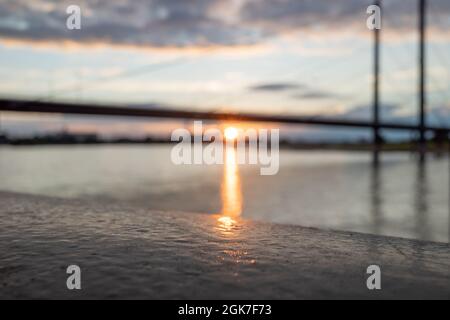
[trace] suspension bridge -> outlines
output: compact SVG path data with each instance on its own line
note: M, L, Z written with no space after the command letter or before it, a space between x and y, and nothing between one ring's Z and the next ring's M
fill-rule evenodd
M0 99L0 111L31 113L69 114L78 115L113 116L127 117L154 118L231 121L242 121L319 126L358 128L365 128L373 131L373 142L375 147L379 148L383 140L380 134L381 129L407 131L418 133L419 150L424 150L426 143L426 134L430 132L441 139L449 139L450 127L440 126L427 126L427 113L426 44L426 32L427 0L418 0L418 11L419 15L418 22L419 46L418 69L419 73L418 94L418 108L417 117L418 121L416 125L393 122L380 122L380 63L381 29L374 30L373 65L373 96L372 119L366 121L348 120L340 118L328 118L297 116L281 116L251 113L239 113L209 112L156 108L147 109L124 105L120 106L59 102L53 102L37 100ZM381 7L382 1L378 0L374 3Z

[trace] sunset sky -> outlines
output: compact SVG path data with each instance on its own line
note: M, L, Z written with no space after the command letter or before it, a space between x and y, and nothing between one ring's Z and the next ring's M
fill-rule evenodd
M370 119L373 32L366 28L367 8L374 1L356 0L134 0L108 1L104 0L66 1L34 0L0 0L0 73L3 79L0 83L1 97L60 101L89 102L217 111L230 111L343 117ZM382 86L382 117L389 120L416 121L417 98L417 0L385 0L383 13ZM428 67L429 123L441 125L450 124L450 0L429 0L428 53ZM59 129L62 125L72 131L127 132L141 133L162 130L164 123L151 124L138 122L51 116L41 117L2 113L2 128L11 133L22 134ZM82 30L66 29L66 8L74 3L82 9Z

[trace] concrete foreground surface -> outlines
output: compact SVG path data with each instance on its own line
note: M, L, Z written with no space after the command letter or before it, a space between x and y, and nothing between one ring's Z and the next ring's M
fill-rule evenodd
M75 200L67 200L0 192L0 299L52 299L298 299L415 299L450 299L450 248L448 244L425 242L345 232L338 232L250 221L238 217L224 218L218 215L154 211L125 204ZM373 264L380 266L382 290L369 291L366 286L366 268ZM81 269L82 290L69 291L66 286L68 265L78 265Z

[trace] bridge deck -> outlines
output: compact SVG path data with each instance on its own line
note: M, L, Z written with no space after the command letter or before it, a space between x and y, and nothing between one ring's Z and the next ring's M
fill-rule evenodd
M298 116L282 115L269 115L249 113L235 113L191 111L168 109L147 109L125 106L96 105L90 104L78 104L58 102L50 102L18 100L10 100L0 99L0 111L43 113L87 115L110 116L121 116L155 118L182 119L204 120L239 121L262 122L308 125L357 128L382 129L416 131L421 131L420 125L416 125L388 122L381 123L377 125L370 121L360 121L352 120ZM450 133L450 128L428 126L423 129L429 131Z

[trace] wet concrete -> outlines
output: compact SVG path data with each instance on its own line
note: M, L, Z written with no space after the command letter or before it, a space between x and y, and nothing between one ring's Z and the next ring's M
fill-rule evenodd
M350 298L373 299L412 299L450 298L450 249L448 244L418 241L347 232L340 232L256 222L237 218L223 219L217 215L154 211L121 203L58 199L46 197L23 195L4 192L0 194L0 298L49 298L80 299L84 298L193 299L341 299ZM66 287L66 267L75 264L82 269L82 291L69 291ZM381 266L381 290L368 290L366 286L366 268L373 264Z

